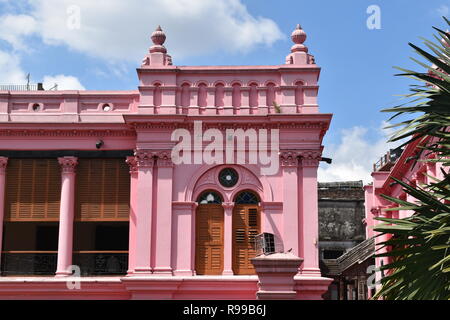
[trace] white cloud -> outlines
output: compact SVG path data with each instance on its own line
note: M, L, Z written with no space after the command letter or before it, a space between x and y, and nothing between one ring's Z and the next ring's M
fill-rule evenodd
M373 164L379 160L386 152L402 143L387 143L388 137L394 131L382 129L389 123L383 122L380 128L369 128L358 126L347 129L341 130L341 139L339 145L328 145L325 149L324 156L331 157L333 161L332 165L322 164L318 172L318 180L323 182L363 180L366 184L371 181L371 174L373 170ZM377 137L376 139L369 139L369 135Z
M20 60L18 56L4 51L0 51L0 84L26 84L26 75L21 68L20 64Z
M61 75L51 76L45 76L43 81L43 85L45 90L48 90L52 88L57 84L57 89L60 90L85 90L85 88L76 77L72 76L68 76L60 74Z
M26 45L24 43L24 38L32 34L36 31L36 22L34 18L30 16L21 14L22 15L6 15L0 16L0 39L7 41L16 50L22 50L26 49Z
M17 54L0 50L0 84L5 85L10 85L27 84L26 74L21 67L20 57ZM58 90L85 90L84 86L80 82L76 77L67 75L60 74L55 76L49 75L44 76L43 83L46 90L51 89L55 84L58 84Z
M29 2L31 9L28 22L36 21L37 30L46 44L63 44L75 50L111 61L139 61L146 53L151 44L150 35L157 25L161 25L167 36L166 46L174 58L196 55L219 51L238 52L245 52L259 45L270 45L281 38L282 34L274 21L263 17L256 17L250 14L240 0L224 0L220 1L202 0L125 0L78 0L75 5L79 8L79 16L77 9L73 10L74 0L35 0ZM68 25L76 26L79 21L80 28L69 28ZM25 19L21 16L15 16L23 23ZM21 24L16 21L13 25Z

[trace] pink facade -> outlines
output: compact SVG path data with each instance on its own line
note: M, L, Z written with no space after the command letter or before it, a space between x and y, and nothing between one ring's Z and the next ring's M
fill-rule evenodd
M294 280L298 299L320 299L331 280L320 276L318 251L318 220L317 171L323 148L321 144L332 115L319 113L317 98L320 69L304 45L306 35L299 26L292 35L294 45L284 64L273 66L174 66L164 46L165 34L159 29L152 35L153 45L137 71L139 86L136 91L70 91L0 92L0 150L9 152L34 151L55 152L61 169L61 187L56 277L0 277L0 298L65 299L256 299L258 277L254 275L236 275L233 257L235 228L233 219L237 196L244 191L250 191L257 196L261 232L273 233L282 240L284 248L304 260ZM128 262L127 275L121 276L67 278L71 273L74 233L74 205L76 196L77 166L81 159L58 152L67 150L101 152L131 150L135 154L123 157L130 169L130 200ZM279 130L279 149L276 155L278 161L275 173L265 173L262 169L271 165L239 160L239 152L251 159L251 141L245 150L234 150L232 156L237 155L238 161L207 163L197 156L208 144L208 137L203 136L203 143L189 155L193 163L176 163L172 152L177 143L172 137L176 130L195 136L200 122L202 133L210 131L229 139L227 129L241 129L249 133ZM196 241L198 198L210 189L220 195L223 212L222 274L200 276L196 268ZM5 186L9 158L0 157L0 221L3 217ZM221 169L234 168L239 180L231 187L224 187L218 179ZM80 288L68 289L66 281L80 281ZM373 208L384 205L374 195ZM276 136L271 136L268 148L272 146Z
M377 236L378 233L373 230L373 227L382 222L375 220L376 217L383 217L401 219L409 216L413 213L407 210L391 211L385 211L382 209L393 208L398 206L381 197L381 194L415 203L415 199L404 192L402 187L394 182L393 178L406 182L412 185L418 185L430 183L432 177L442 180L443 176L440 163L425 162L421 160L431 159L434 155L423 152L422 153L417 139L405 147L398 159L394 160L386 159L377 170L372 173L373 181L371 184L365 186L365 202L366 212L365 219L367 227L367 238L375 237L376 253L386 252L387 248L378 249L380 243L388 240L387 236ZM375 259L376 267L378 268L391 262L388 257L380 257ZM380 281L381 273L377 272L376 277L377 281ZM416 156L420 154L420 158ZM416 161L410 159L418 159Z

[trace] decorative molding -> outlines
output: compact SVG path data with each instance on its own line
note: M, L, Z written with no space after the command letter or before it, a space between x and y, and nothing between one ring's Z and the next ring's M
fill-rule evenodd
M180 210L178 211L185 210L194 210L197 208L198 204L197 202L183 202L175 201L171 203L174 210ZM190 211L189 213L191 213Z
M224 202L223 201L222 206L224 209L224 210L228 210L226 209L230 210L234 208L235 203L233 202Z
M280 152L280 165L283 167L297 167L299 164L299 153L296 151L284 151Z
M156 152L157 166L160 167L173 167L174 165L173 161L172 163L171 155L170 151L158 151L160 152Z
M76 167L78 164L78 158L74 157L61 157L57 159L61 167L63 175L64 174L75 173L76 171Z
M320 150L304 150L306 151L301 151L300 150L299 155L301 158L301 165L304 167L318 167L320 161L322 157L322 151Z
M4 174L6 171L7 164L8 162L8 158L6 157L0 157L0 174Z
M267 211L271 211L269 212L273 213L273 211L279 211L279 213L282 213L283 206L283 202L262 202L260 203L263 210L267 213Z
M96 137L100 136L105 137L118 137L125 136L134 137L136 136L136 132L132 130L82 130L78 129L68 130L53 130L55 129L47 130L41 129L37 130L19 129L9 129L7 130L0 130L0 136L30 136L63 137Z
M155 156L155 152L154 152L150 150L143 149L139 149L135 151L135 158L137 163L137 167L140 168L151 168L154 166Z
M135 156L128 156L126 159L126 163L129 165L130 169L129 173L132 174L137 173L138 171L137 161Z

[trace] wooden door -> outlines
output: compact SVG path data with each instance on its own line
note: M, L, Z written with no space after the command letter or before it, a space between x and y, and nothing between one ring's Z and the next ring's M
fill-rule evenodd
M239 204L234 207L233 214L233 271L235 275L251 275L256 274L253 266L250 260L251 258L255 257L256 253L254 246L254 237L260 233L260 209L258 205L244 204Z
M196 216L196 271L197 275L221 275L223 271L224 251L224 211L222 205L218 204L204 204L198 206Z

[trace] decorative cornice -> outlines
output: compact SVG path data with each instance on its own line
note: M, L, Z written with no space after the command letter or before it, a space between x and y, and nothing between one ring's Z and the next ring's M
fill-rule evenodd
M78 158L74 157L61 157L57 159L61 167L62 171L63 174L74 173L76 172L76 167L78 164Z
M6 157L0 157L0 174L4 174L5 173L8 161L8 158Z
M30 136L63 137L96 137L100 136L104 137L106 136L111 137L129 136L133 137L137 134L131 130L82 130L78 129L68 130L44 130L12 129L6 130L0 130L0 136Z
M211 123L203 122L203 127L205 130L210 129L217 129L221 130L232 129L244 129L242 130L251 129L317 129L325 132L329 126L325 124L314 124L304 123L300 124L280 123L234 123ZM189 130L193 130L195 124L191 123L162 123L160 122L156 123L152 122L142 123L138 123L134 122L132 124L135 129L174 129L181 128ZM220 120L220 115L216 119Z
M135 156L128 156L126 159L126 163L128 164L130 169L129 173L132 174L136 173L138 172L137 161Z
M143 149L139 149L135 151L135 158L137 163L137 167L140 168L151 168L154 166L155 156L155 152L150 150Z

